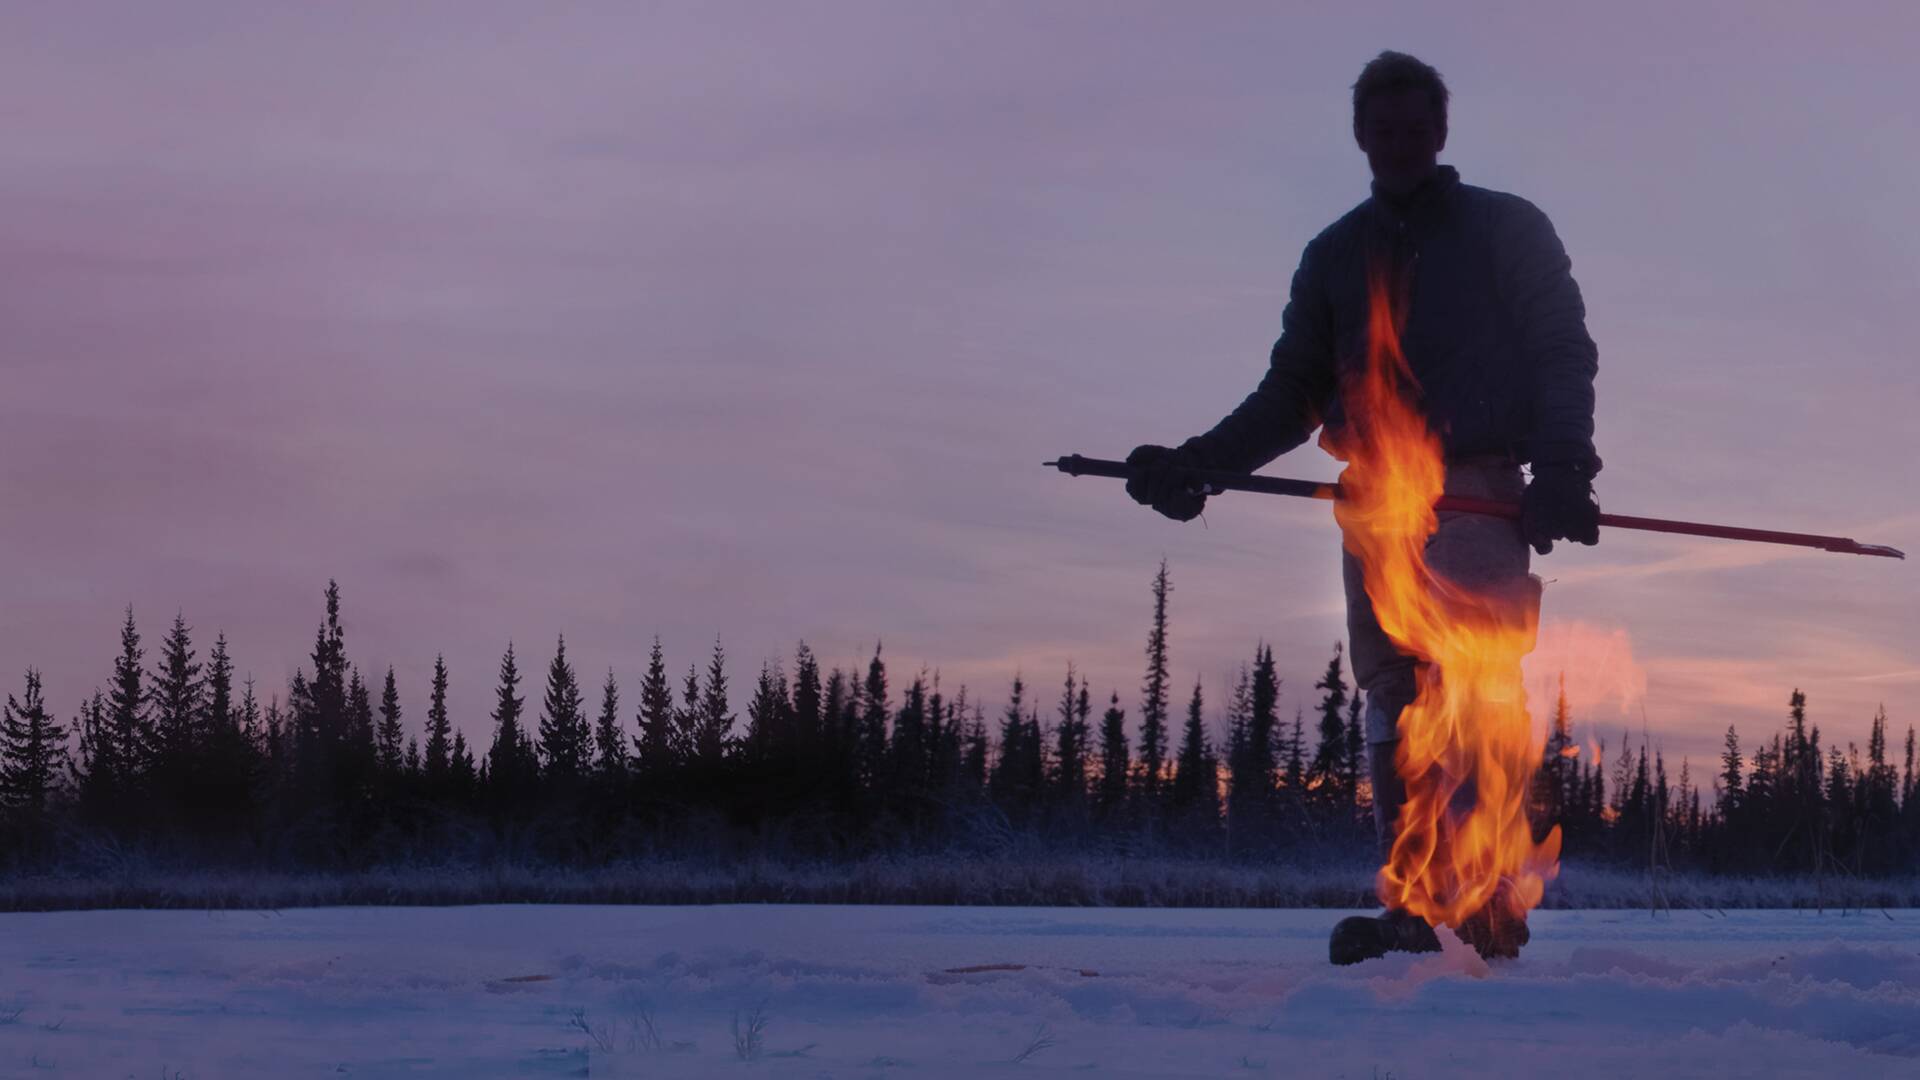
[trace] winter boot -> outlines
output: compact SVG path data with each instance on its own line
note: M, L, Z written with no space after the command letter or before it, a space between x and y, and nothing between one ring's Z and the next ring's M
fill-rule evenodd
M1342 920L1333 930L1329 945L1330 961L1336 965L1349 965L1397 951L1417 953L1440 951L1441 945L1434 931L1422 918L1402 910L1390 910L1378 916L1355 916Z
M1530 939L1525 913L1513 902L1511 886L1503 880L1488 904L1461 923L1456 929L1458 936L1473 947L1483 959L1514 959Z

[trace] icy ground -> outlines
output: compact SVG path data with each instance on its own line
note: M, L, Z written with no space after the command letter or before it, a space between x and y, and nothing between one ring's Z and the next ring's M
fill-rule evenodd
M106 911L0 915L0 1077L517 1077L528 1076L899 1078L966 1076L1339 1077L1343 1078L1724 1076L1920 1077L1920 911L1682 913L1538 911L1533 944L1519 961L1488 969L1466 950L1329 968L1324 939L1341 911L765 906L665 907L486 906L454 908L329 908L268 912Z

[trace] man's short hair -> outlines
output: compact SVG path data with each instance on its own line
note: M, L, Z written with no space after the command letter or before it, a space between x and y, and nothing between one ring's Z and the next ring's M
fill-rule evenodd
M1361 122L1366 101L1374 95L1409 90L1418 90L1427 93L1444 130L1446 126L1449 92L1439 72L1431 66L1408 54L1387 50L1366 64L1353 87L1353 122L1357 132Z

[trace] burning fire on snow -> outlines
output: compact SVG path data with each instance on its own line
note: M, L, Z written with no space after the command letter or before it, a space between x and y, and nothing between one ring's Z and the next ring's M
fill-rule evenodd
M1497 901L1511 918L1521 918L1540 902L1546 884L1557 872L1561 838L1557 827L1536 845L1527 814L1528 795L1542 748L1528 715L1521 660L1534 646L1536 613L1533 604L1465 589L1433 573L1425 561L1425 543L1438 527L1434 504L1442 493L1445 474L1441 446L1414 404L1418 388L1399 343L1400 326L1390 283L1379 273L1370 279L1370 324L1365 368L1343 385L1348 429L1335 449L1348 462L1339 479L1344 497L1334 507L1348 548L1363 565L1366 588L1380 626L1401 650L1420 659L1418 698L1402 712L1396 765L1408 789L1388 861L1378 874L1377 891L1383 903L1456 928Z

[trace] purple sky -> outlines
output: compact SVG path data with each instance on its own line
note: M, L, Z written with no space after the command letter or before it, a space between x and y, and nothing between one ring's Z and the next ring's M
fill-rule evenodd
M107 676L128 602L153 648L177 609L207 645L223 629L266 694L306 661L327 578L342 582L350 657L377 677L392 663L416 731L434 653L448 655L456 722L483 741L497 660L510 637L536 683L560 631L590 687L614 667L630 704L653 634L679 670L724 638L740 689L804 635L829 665L861 663L882 635L897 687L923 663L999 703L1016 668L1052 697L1070 660L1134 709L1155 564L1171 561L1176 683L1203 676L1214 702L1258 638L1273 643L1294 706L1341 635L1337 535L1325 505L1229 496L1185 527L1133 506L1113 481L1065 479L1038 464L1065 451L1107 456L1206 429L1258 381L1301 246L1366 194L1366 163L1349 138L1348 85L1378 49L1408 49L1440 67L1455 93L1447 161L1468 181L1525 195L1551 214L1572 255L1602 359L1598 422L1606 509L1853 536L1919 552L1920 340L1920 122L1910 104L1919 16L1903 3L1774 13L1770 4L1602 5L1551 18L1522 3L1356 13L1341 6L1044 4L560 5L180 3L42 6L0 13L3 376L0 410L0 688L38 666L62 716ZM1920 719L1920 582L1911 563L1628 534L1542 560L1553 656L1598 656L1570 675L1584 720L1640 726L1614 689L1643 684L1647 720L1672 754L1711 755L1727 722L1770 732L1797 684L1831 738L1859 740L1883 700L1898 730ZM1309 445L1267 471L1330 479L1335 464Z

